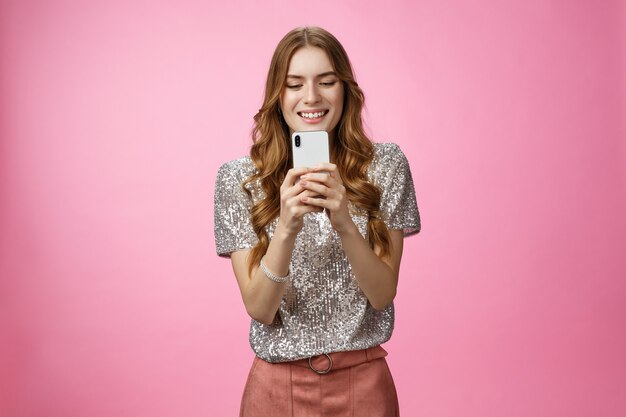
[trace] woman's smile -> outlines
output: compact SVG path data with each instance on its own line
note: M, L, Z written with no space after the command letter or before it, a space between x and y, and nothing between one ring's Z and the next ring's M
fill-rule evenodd
M302 111L296 113L307 123L314 124L318 123L323 120L324 117L328 114L328 110L308 110Z

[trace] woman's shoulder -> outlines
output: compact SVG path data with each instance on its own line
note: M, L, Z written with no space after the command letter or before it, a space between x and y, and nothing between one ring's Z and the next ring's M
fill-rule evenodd
M255 170L255 166L250 157L251 156L243 156L243 157L226 162L219 167L217 176L218 180L229 178L238 180L240 182L251 176Z
M408 163L405 155L398 144L391 142L385 143L374 143L374 156L372 164L375 166L384 165L388 167L393 166L400 164L404 164Z

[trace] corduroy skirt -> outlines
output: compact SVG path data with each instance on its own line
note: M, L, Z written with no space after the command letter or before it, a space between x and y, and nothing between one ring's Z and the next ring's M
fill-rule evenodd
M241 404L240 417L395 417L400 416L395 386L385 358L387 353L380 345L369 349L345 352L338 352L290 362L270 363L255 356L245 387Z

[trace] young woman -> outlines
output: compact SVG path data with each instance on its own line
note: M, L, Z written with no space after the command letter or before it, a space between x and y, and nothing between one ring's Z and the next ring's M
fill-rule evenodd
M364 100L363 93L355 81L347 54L335 37L321 28L309 27L292 30L278 44L270 64L263 105L254 118L253 143L249 156L225 164L219 169L215 194L215 236L218 255L230 257L246 310L251 317L250 344L256 355L243 394L240 416L397 416L399 412L395 387L385 360L386 353L380 345L390 339L394 322L393 300L396 292L404 236L419 232L420 222L411 173L406 158L396 144L373 144L364 133L361 116ZM325 130L329 133L331 162L314 167L291 168L290 133L307 130Z

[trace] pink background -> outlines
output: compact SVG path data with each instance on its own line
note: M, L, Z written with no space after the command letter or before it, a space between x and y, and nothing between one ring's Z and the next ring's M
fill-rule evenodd
M459 417L626 416L626 70L626 4L622 1L563 0L390 2L370 1L301 2L111 1L103 2L14 0L0 2L0 415L10 417L190 417L235 415L252 357L247 340L248 320L228 261L216 257L212 229L212 193L218 165L247 153L252 117L260 105L270 55L282 35L295 26L315 23L332 31L347 48L366 96L368 129L376 140L398 142L411 162L424 231L407 240L398 297L396 332L387 346L404 416Z

